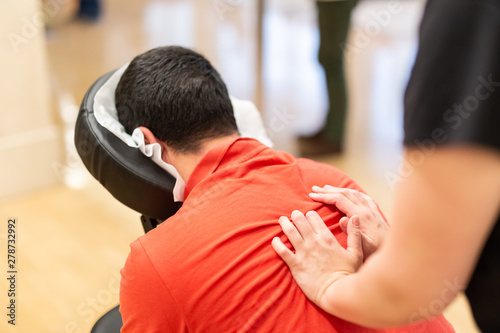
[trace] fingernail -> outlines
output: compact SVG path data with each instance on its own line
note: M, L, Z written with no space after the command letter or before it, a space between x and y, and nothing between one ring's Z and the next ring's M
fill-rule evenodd
M308 211L306 214L306 216L311 216L309 215L314 214L317 212L313 211Z
M322 190L321 189L321 187L317 186L313 186L312 189L314 191Z
M316 197L320 194L316 193L312 192L314 193L309 193L309 196L312 197Z
M352 218L352 222L355 227L359 227L360 225L359 219L357 216Z

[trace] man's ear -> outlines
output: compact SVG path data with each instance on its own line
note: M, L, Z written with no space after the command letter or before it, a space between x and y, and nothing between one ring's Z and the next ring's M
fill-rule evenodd
M139 127L144 136L145 143L148 144L158 143L161 147L162 159L165 163L171 164L169 156L169 154L171 150L166 143L162 141L155 137L153 133L147 128L142 126Z
M159 143L160 139L159 141L154 135L148 128L141 126L139 128L143 134L144 135L144 139L146 144Z

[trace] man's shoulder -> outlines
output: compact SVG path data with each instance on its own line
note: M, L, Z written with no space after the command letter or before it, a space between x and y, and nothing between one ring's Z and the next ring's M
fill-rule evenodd
M329 185L337 187L356 189L362 191L361 187L357 183L341 170L331 165L304 158L297 158L297 164L303 180L306 186L311 187L315 185L320 186Z
M299 167L304 168L311 168L315 170L327 170L331 172L334 172L343 173L342 171L332 165L321 162L320 162L306 158L296 158L296 162Z

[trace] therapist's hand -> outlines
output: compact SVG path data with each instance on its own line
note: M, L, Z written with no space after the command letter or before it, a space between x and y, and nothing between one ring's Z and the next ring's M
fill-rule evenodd
M356 272L361 265L363 260L361 233L359 227L359 221L356 216L352 217L347 224L348 237L346 250L341 246L318 214L314 211L308 212L305 217L300 211L294 211L291 216L294 223L293 225L287 217L280 217L279 222L285 234L295 249L295 253L286 247L278 237L273 238L272 245L277 254L285 261L298 285L309 299L320 307L326 302L325 294L328 288L339 279Z
M348 234L347 224L350 218L357 215L359 217L364 257L366 259L381 246L389 230L389 226L382 214L381 214L378 206L372 198L365 194L356 190L344 188L339 188L327 185L324 187L313 186L313 193L308 194L314 200L335 206L347 216L340 220L340 226L343 231Z

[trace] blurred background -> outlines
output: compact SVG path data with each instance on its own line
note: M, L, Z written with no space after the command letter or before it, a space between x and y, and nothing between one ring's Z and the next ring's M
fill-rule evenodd
M119 272L129 251L128 245L143 233L138 214L119 203L89 175L82 165L73 145L73 130L80 103L86 91L98 77L129 62L135 55L157 46L174 44L193 48L207 57L219 70L232 96L253 101L262 113L268 133L277 148L301 156L296 137L313 135L324 125L329 103L324 72L318 61L319 37L316 2L309 0L103 0L99 2L74 0L25 0L0 2L0 94L1 98L0 145L0 267L2 274L7 275L7 220L17 218L17 245L16 326L7 324L8 282L3 276L0 281L1 332L88 332L99 317L118 303ZM404 174L401 155L403 95L417 48L417 31L425 0L385 1L361 0L352 12L348 37L343 46L349 100L345 133L343 154L324 154L314 159L337 166L353 178L373 196L390 219L393 190L399 175ZM445 313L458 332L476 332L466 301L461 295Z

